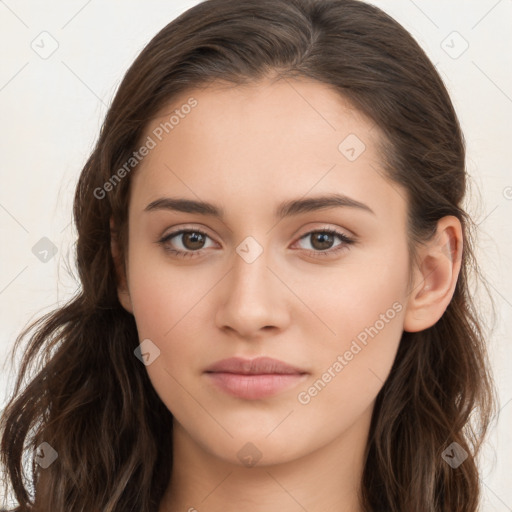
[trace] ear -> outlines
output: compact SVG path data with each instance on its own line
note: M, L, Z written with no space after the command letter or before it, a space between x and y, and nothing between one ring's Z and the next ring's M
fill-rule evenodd
M133 314L133 308L127 282L125 268L125 264L121 257L121 253L118 241L117 230L114 223L113 218L110 218L111 247L111 251L116 271L117 291L118 298L124 309Z
M413 288L409 294L404 321L404 330L410 332L417 332L428 328L435 324L441 317L450 303L455 289L461 266L463 242L462 228L459 220L453 216L446 216L438 221L436 233L430 241L424 246L420 246L418 256L419 262L414 270Z

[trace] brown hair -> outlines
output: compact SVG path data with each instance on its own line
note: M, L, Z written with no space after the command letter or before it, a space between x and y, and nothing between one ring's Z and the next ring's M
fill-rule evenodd
M19 505L18 511L55 512L79 511L96 512L156 511L170 479L172 460L171 438L172 416L153 389L145 368L133 353L139 342L134 317L123 309L118 300L115 268L111 250L110 218L114 219L121 248L126 251L127 211L131 178L127 176L100 200L96 192L134 154L150 118L182 92L220 80L234 86L254 82L273 73L282 78L306 77L331 86L382 129L387 143L381 152L390 179L406 188L408 204L410 250L431 237L440 218L452 214L462 222L464 239L462 265L452 300L440 320L425 331L403 334L394 365L375 402L361 486L361 503L366 511L476 512L480 493L476 457L494 411L495 393L486 354L482 320L476 310L469 288L471 273L481 277L472 250L473 222L461 206L467 185L464 138L454 109L442 80L420 46L404 28L379 8L354 0L208 0L193 7L163 28L149 43L128 70L108 112L96 146L80 175L74 202L74 218L78 234L76 260L82 289L66 304L29 325L16 340L16 345L33 330L12 396L1 418L1 460ZM44 440L58 452L58 460L43 471L34 462L33 451ZM458 468L451 468L441 454L454 441L469 454ZM30 472L23 466L24 453L29 452ZM34 365L38 372L22 386Z

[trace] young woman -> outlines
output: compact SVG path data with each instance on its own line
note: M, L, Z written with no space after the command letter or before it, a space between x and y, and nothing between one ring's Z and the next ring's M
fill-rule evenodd
M81 174L75 196L74 216L78 234L76 258L82 286L76 298L24 330L17 342L31 333L14 394L1 419L1 455L7 482L19 504L17 511L157 512L200 511L475 512L478 508L480 488L476 458L493 410L494 398L480 320L468 288L468 279L479 270L472 254L471 219L462 207L466 184L464 139L450 98L435 68L407 31L378 8L356 0L208 0L186 11L154 37L128 71L109 110L97 144ZM25 386L21 385L36 361L41 365Z

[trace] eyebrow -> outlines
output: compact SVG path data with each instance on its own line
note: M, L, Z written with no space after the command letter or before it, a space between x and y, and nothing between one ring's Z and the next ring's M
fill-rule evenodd
M328 195L306 198L285 201L279 205L275 212L275 217L279 219L308 212L331 208L342 207L356 208L370 213L374 215L376 214L368 205L342 194L330 194ZM177 211L187 213L192 213L224 219L225 213L222 207L208 202L182 198L163 197L150 202L143 211L148 212L166 210Z

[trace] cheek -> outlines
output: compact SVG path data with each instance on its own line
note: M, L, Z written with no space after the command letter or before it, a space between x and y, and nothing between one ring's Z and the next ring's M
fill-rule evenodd
M345 261L340 261L339 266L328 269L314 270L310 274L304 273L293 281L293 288L297 296L302 298L308 310L302 306L298 307L293 321L308 331L307 339L315 338L315 346L317 350L320 344L326 348L330 347L336 351L343 350L351 340L361 334L360 338L364 341L365 329L375 325L383 339L389 335L393 340L397 333L401 334L402 318L400 312L405 309L405 302L408 272L407 252L405 246L358 254Z
M130 255L129 266L129 286L132 305L140 337L146 337L164 342L171 337L173 333L180 324L190 322L189 318L193 316L197 306L218 279L207 268L191 265L180 265L167 260L163 250L152 247L148 249L135 248Z
M140 341L148 338L161 350L158 358L151 364L147 366L147 370L157 392L163 391L167 397L165 401L169 406L173 401L171 395L175 393L184 374L190 374L196 370L199 375L198 354L204 354L206 344L210 343L211 337L205 332L205 318L207 314L204 309L208 302L208 294L219 279L217 275L212 275L211 269L199 269L193 266L177 266L165 261L161 256L148 258L142 253L138 254L134 252L130 259L129 287L135 320Z
M130 286L134 315L140 340L149 339L157 346L160 352L158 356L146 369L153 386L162 401L176 417L180 418L184 411L197 422L204 421L187 392L200 374L201 369L197 362L198 354L203 354L208 341L204 331L204 313L201 309L201 300L212 286L207 280L198 279L196 274L184 272L180 269L163 268L156 265L146 265L134 270L130 276Z
M352 265L334 273L327 280L319 282L308 293L308 303L322 322L314 320L311 314L309 324L304 320L303 327L307 333L308 346L306 352L312 355L313 366L318 370L300 391L304 394L296 396L299 402L312 412L326 414L338 423L344 418L353 418L370 406L384 383L393 364L403 331L403 318L405 311L405 293L407 281L407 261L406 252L397 250L376 258L374 264ZM340 407L326 408L328 403L337 403ZM305 282L302 294L307 292Z

